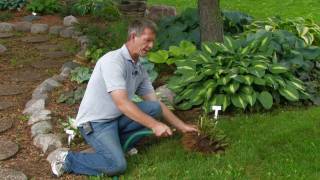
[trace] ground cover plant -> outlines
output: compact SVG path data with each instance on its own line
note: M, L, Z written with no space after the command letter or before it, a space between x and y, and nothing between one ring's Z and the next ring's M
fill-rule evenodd
M27 4L27 10L32 12L44 14L52 14L58 12L62 9L62 5L60 1L56 0L31 0L31 2Z
M20 10L24 7L27 2L27 0L3 0L1 1L0 2L0 10Z

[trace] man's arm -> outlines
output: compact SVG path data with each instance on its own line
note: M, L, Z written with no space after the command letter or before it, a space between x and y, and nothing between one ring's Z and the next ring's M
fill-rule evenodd
M110 93L114 102L121 112L131 119L149 128L154 132L156 136L161 137L159 136L164 137L172 135L172 132L170 128L166 125L160 122L159 122L139 109L135 104L128 99L127 91L125 90L115 90Z
M159 101L160 103L163 114L163 116L165 119L167 121L172 125L182 132L184 133L189 132L198 132L198 130L196 127L196 126L188 124L185 123L181 120L175 115L174 114L165 104L158 100L155 93L153 92L143 96L142 97L144 100Z

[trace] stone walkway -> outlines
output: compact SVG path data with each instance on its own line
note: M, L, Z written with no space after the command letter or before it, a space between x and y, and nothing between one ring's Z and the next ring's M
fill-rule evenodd
M33 96L32 92L45 81L49 84L53 82L45 80L60 72L60 69L65 62L71 61L75 54L64 50L63 44L57 43L52 39L64 37L72 37L74 34L73 29L69 27L50 27L44 24L33 24L29 22L19 22L14 25L7 23L0 23L0 148L0 179L28 179L26 177L40 179L51 179L51 173L49 164L46 159L47 152L37 148L33 144L38 140L33 140L32 137L38 138L41 142L43 139L39 137L52 132L52 125L50 121L45 121L37 122L35 118L26 116L21 112L25 109L25 105ZM49 110L45 110L38 113L39 117L46 117L52 112L46 112ZM57 33L61 37L55 37L49 36L45 33ZM28 125L35 124L30 128ZM20 34L15 32L20 30Z

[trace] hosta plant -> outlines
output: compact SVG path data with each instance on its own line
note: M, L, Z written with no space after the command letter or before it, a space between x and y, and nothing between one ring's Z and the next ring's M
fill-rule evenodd
M304 42L308 45L313 45L320 46L320 26L312 20L310 19L305 19L301 17L292 19L282 19L279 17L273 17L263 21L255 21L249 25L245 26L246 31L255 32L261 29L267 30L268 31L272 31L285 30L293 33L299 37L304 40Z
M291 33L287 32L272 32L261 31L261 32L248 35L239 39L234 39L226 35L224 43L211 43L203 44L202 51L196 51L188 56L175 61L176 70L173 77L169 80L168 85L177 95L174 101L179 109L186 110L201 105L208 111L212 105L222 105L223 110L233 107L244 109L258 107L269 109L276 103L298 101L304 99L309 99L310 97L303 82L295 76L294 70L291 68L292 63L285 63L299 56L303 56L302 61L309 60L305 57L310 56L308 48L303 46L305 43L297 41L295 47L288 46L288 41L293 40L285 36ZM305 54L298 51L302 48L305 52ZM285 59L290 56L292 59Z
M20 10L27 2L27 0L1 0L0 3L0 10L16 10L14 9Z
M56 12L59 12L62 8L62 4L57 0L31 0L29 4L27 6L27 10L33 12L45 14L52 14Z

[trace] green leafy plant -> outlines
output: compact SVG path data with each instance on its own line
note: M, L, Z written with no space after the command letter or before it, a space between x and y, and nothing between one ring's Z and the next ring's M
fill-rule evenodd
M179 16L173 17L166 17L162 19L159 23L159 31L157 39L156 49L167 49L173 45L179 45L180 41L185 40L190 41L200 47L200 36L198 10L189 8L182 12ZM225 11L223 12L224 26L224 30L226 34L237 34L243 32L243 26L250 23L253 19L251 17L245 14L239 12Z
M114 1L110 0L78 0L80 1L76 1L72 6L72 12L74 12L76 14L83 16L87 14L90 14L94 16L94 17L101 18L107 20L118 20L120 17L120 12L117 7L117 5Z
M90 78L92 73L92 69L91 69L87 67L79 67L75 68L75 69L71 71L71 81L74 81L78 83L79 84L84 83L88 81L89 81Z
M320 26L312 20L310 19L305 19L301 17L292 19L282 19L279 17L271 17L264 21L255 21L251 24L246 26L245 29L250 32L255 32L261 29L267 30L268 31L272 31L285 30L293 33L299 37L304 40L304 42L308 45L312 45L319 46L320 44Z
M302 57L302 64L307 62L316 60L320 55L313 51L317 47L306 47L302 41L287 31L270 32L264 31L259 32L236 39L226 36L224 43L211 43L203 44L202 51L197 51L182 58L177 58L174 62L176 66L176 70L173 77L168 81L168 87L176 93L175 103L179 109L186 110L194 106L202 105L206 111L213 105L222 105L223 110L232 107L243 109L258 107L269 109L275 104L283 102L293 102L310 98L304 83L295 76L296 65L291 61L298 57ZM307 52L311 51L313 53L302 53L301 50ZM163 50L159 52L163 54Z
M0 3L0 10L16 10L14 9L20 10L24 7L27 2L27 0L1 0Z
M57 0L32 0L27 6L27 10L33 12L47 14L52 14L56 12L59 12L62 8L62 7L61 3Z
M72 104L80 103L83 97L85 92L85 88L83 87L79 87L75 90L74 90L67 92L62 93L57 100L58 103L65 103L69 105L74 105Z

